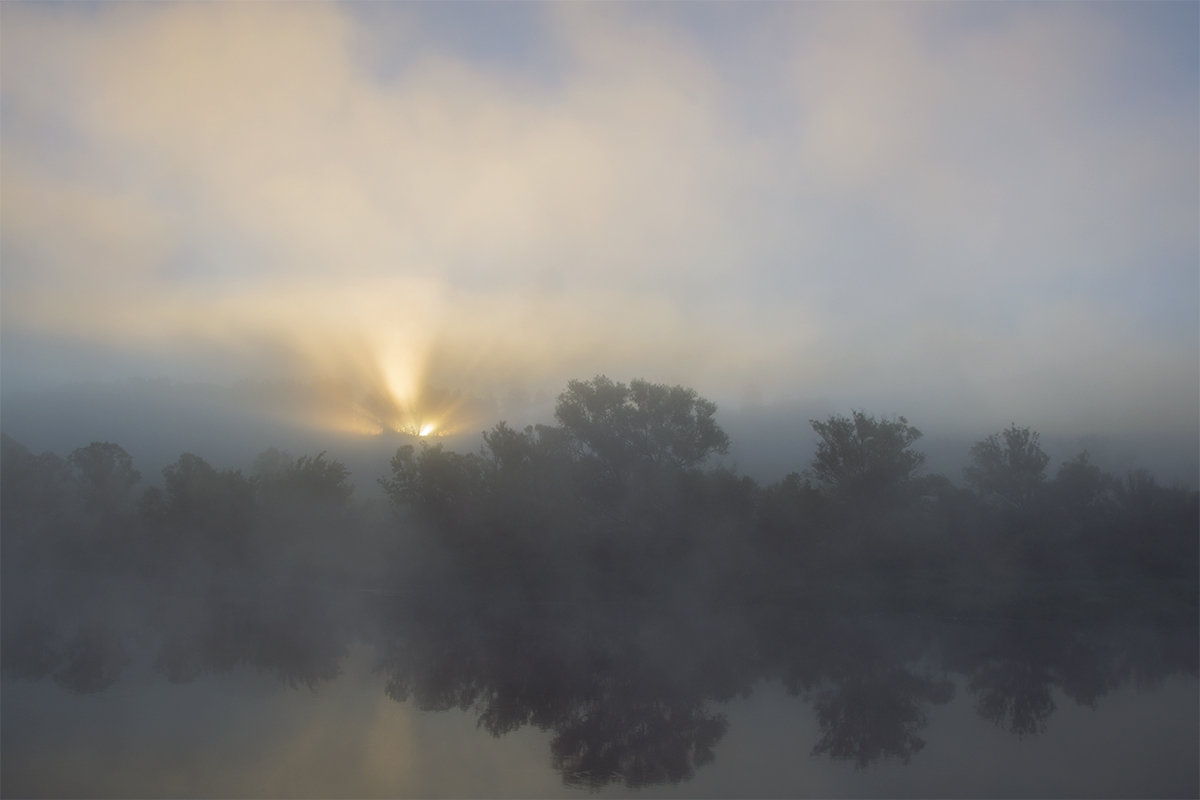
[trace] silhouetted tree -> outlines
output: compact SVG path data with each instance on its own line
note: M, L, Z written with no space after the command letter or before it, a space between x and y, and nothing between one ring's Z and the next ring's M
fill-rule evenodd
M269 502L294 504L299 503L312 504L317 503L335 507L344 507L351 497L354 488L348 482L349 473L345 465L338 461L327 459L324 451L314 457L304 456L294 460L288 453L272 448L259 455L255 460L254 473L259 482L258 490Z
M103 516L109 516L131 509L133 489L140 480L140 473L134 469L132 459L128 453L118 445L110 442L93 442L88 446L74 450L67 458L80 489L85 507L89 511L97 512Z
M562 536L567 532L559 528L577 513L577 480L573 450L562 429L548 426L529 426L519 432L501 421L490 430L483 432L486 490L493 520L510 536L524 538L553 535Z
M176 462L163 469L165 494L164 510L171 521L193 529L205 529L214 537L234 537L245 534L253 521L254 511L253 487L239 470L218 471L197 455L185 453Z
M342 463L328 459L323 452L314 457L293 458L287 453L272 449L256 457L252 482L256 504L256 537L273 565L312 573L312 580L341 577L351 569L350 557L365 555L356 552L358 529L350 504L353 488L348 479L348 471Z
M809 421L820 438L811 471L816 480L836 499L853 502L868 501L876 502L897 496L909 483L924 460L924 455L909 448L923 434L903 417L879 419L856 410L851 417L835 415L822 422L814 420Z
M484 465L481 458L474 454L460 454L448 451L440 444L430 446L423 442L419 454L411 444L402 446L391 460L391 480L380 479L380 483L396 507L412 507L422 515L442 524L460 523L478 513Z
M1194 619L1198 613L1200 586L1200 492L1174 487L1163 487L1145 471L1134 471L1113 485L1113 509L1106 549L1106 561L1114 574L1137 578L1144 595L1158 597L1163 604L1162 612Z
M1055 477L1053 487L1057 502L1065 508L1077 510L1102 508L1111 504L1113 478L1091 462L1089 453L1085 450L1072 459L1061 464Z
M698 465L712 454L727 452L728 438L715 421L716 405L687 388L634 380L628 385L613 381L602 375L585 382L572 379L558 400L555 416L566 432L581 450L594 456L613 470L624 470L641 460L683 467Z
M0 524L3 530L0 546L6 546L35 529L42 528L69 510L78 487L72 478L71 465L53 453L32 454L25 446L6 434L0 434L0 498Z
M967 482L985 501L1007 508L1026 509L1040 496L1045 480L1045 470L1049 458L1039 446L1039 434L1027 428L1019 428L1014 424L998 434L993 434L973 446L970 453L972 462L964 471Z

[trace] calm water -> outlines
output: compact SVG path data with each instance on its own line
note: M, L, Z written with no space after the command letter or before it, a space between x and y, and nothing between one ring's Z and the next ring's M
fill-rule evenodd
M499 737L487 733L470 710L422 711L415 701L397 702L384 695L385 676L373 669L378 660L371 648L358 645L344 662L341 676L314 689L291 689L268 675L246 668L174 685L146 667L133 664L119 682L99 693L79 695L48 681L5 680L3 687L3 792L5 796L210 797L559 796L591 795L589 788L567 786L549 758L554 734L529 725ZM824 735L810 695L791 695L778 680L760 680L749 696L704 705L729 722L709 764L698 766L692 779L632 789L617 779L598 789L599 796L964 796L1195 797L1198 792L1198 690L1195 675L1170 674L1141 689L1133 679L1109 690L1090 707L1072 700L1051 680L1048 696L1052 706L1041 730L1023 734L980 715L977 696L962 675L947 673L953 695L948 701L924 703L925 719L915 732L924 743L908 760L884 754L863 767L853 759L812 753Z

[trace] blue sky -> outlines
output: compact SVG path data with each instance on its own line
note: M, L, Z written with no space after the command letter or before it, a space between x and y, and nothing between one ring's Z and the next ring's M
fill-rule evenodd
M385 390L403 405L437 384L475 392L550 391L597 372L688 384L724 403L825 401L918 419L927 427L988 432L1013 421L1079 434L1115 430L1196 437L1200 386L1198 313L1200 248L1200 6L1194 3L598 4L5 4L0 9L2 374L5 391L81 380L165 377L173 380L320 379L344 383L350 397Z

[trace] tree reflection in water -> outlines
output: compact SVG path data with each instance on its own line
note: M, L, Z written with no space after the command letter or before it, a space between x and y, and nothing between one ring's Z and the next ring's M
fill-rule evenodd
M949 702L960 685L982 717L1022 738L1050 727L1058 695L1089 706L1131 681L1143 686L1197 672L1197 493L1161 487L1143 473L1122 480L1102 474L1081 455L1048 480L1035 435L1016 427L977 446L966 490L939 476L918 476L917 431L902 418L836 417L813 426L822 438L813 471L763 487L726 469L704 466L728 441L712 419L716 408L688 389L599 379L571 384L560 400L556 424L518 431L497 424L479 454L455 454L436 446L398 450L384 485L393 507L384 519L353 506L345 468L336 461L266 452L248 476L185 455L137 499L132 462L117 445L96 443L63 459L3 440L2 658L6 678L51 679L74 693L104 692L141 653L171 682L251 666L313 691L337 676L352 644L365 643L377 653L388 697L429 710L465 709L496 737L530 725L552 733L550 760L567 784L595 788L615 783L633 787L684 781L714 758L728 726L720 705L773 680L809 703L820 733L811 753L864 768L886 759L907 763L923 750L932 709Z
M893 667L880 672L866 670L842 681L834 688L821 691L813 705L823 735L813 749L814 753L837 759L853 760L858 767L865 767L882 758L893 757L907 763L926 743L917 733L929 723L922 703L947 703L953 695L953 684L947 680L936 680L915 675L902 668Z

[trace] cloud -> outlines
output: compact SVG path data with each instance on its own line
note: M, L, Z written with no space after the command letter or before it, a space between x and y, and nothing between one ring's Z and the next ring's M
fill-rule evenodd
M539 9L524 51L501 54L525 70L505 68L461 43L446 43L420 7L392 6L369 13L338 5L110 5L91 8L10 6L4 11L3 303L5 335L49 333L143 354L148 371L186 372L215 363L238 375L336 378L369 392L411 393L434 380L468 389L550 388L593 371L676 380L734 396L750 383L784 394L813 390L879 403L955 391L981 410L991 399L1040 397L1055 418L1070 417L1083 392L1095 406L1095 424L1114 423L1149 396L1181 400L1152 407L1194 430L1194 331L1198 157L1194 80L1172 89L1155 40L1084 6L984 11L941 6L773 7L731 33L683 24L702 11L554 6Z

